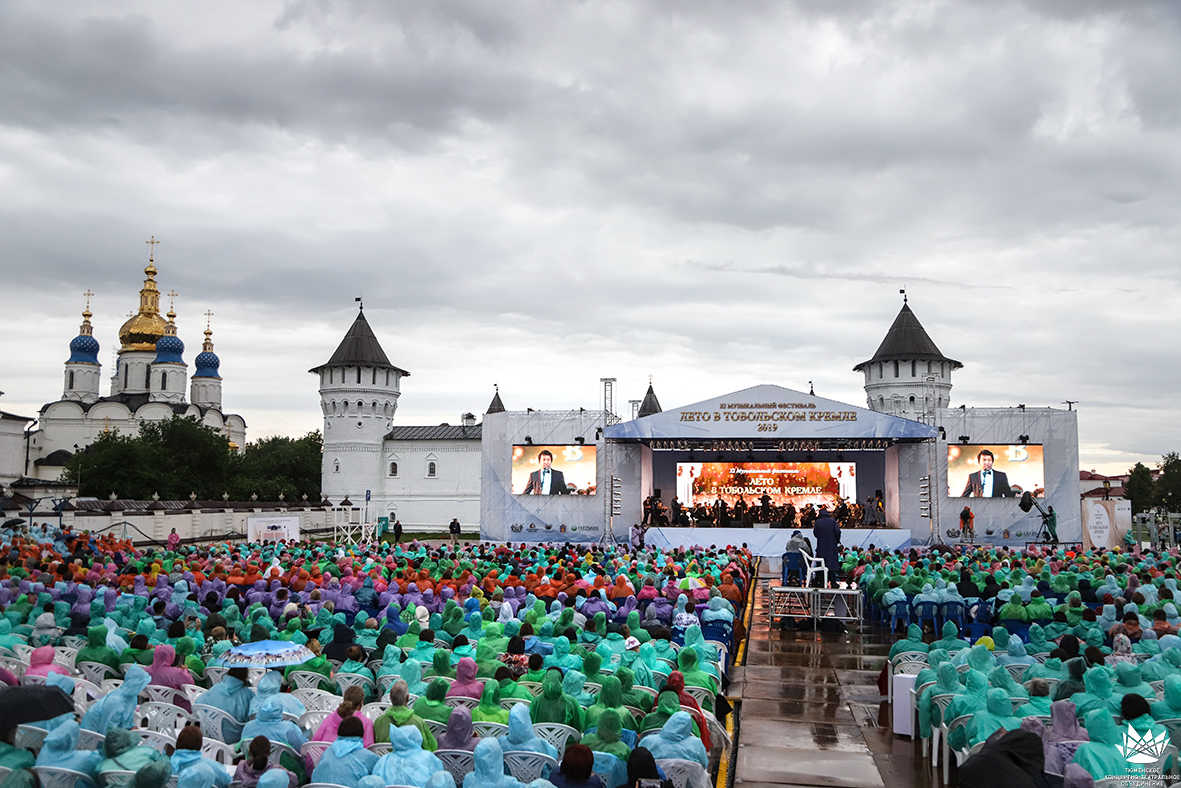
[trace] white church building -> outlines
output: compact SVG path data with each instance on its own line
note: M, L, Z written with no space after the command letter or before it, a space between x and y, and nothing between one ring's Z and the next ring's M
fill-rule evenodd
M140 423L166 421L175 416L191 417L227 436L231 449L240 450L246 443L246 424L240 415L223 413L220 361L214 350L211 328L205 328L202 350L195 358L192 376L183 357L185 345L179 336L174 309L162 316L154 259L149 260L140 294L139 310L120 327L117 362L109 381L109 395L101 397L102 369L88 302L78 336L69 343L69 357L64 364L62 397L43 406L30 430L24 426L34 420L3 413L5 424L21 424L22 430L0 430L0 484L7 486L18 480L55 482L60 478L65 462L105 432L115 430L125 435L137 435Z

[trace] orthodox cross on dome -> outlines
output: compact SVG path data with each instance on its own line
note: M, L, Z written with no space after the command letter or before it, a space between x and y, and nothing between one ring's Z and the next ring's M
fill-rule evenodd
M207 328L206 326L207 331L211 329L211 318L215 314L210 310L208 310L204 313L207 319Z
M145 244L149 245L149 262L154 262L154 246L159 243L152 234L149 241L146 241Z
M167 295L170 299L170 311L174 311L174 307L175 299L178 295L175 290L171 290Z
M94 295L89 289L83 294L86 299L86 311L89 311L90 304L90 300Z

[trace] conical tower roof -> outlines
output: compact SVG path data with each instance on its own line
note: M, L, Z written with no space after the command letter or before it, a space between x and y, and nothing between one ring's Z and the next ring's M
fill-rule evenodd
M501 413L506 411L506 410L499 395L498 386L492 399L486 411L486 414Z
M405 376L410 376L409 372L391 364L365 317L362 309L328 362L309 371L313 373L325 368L347 366L361 366L393 369Z
M645 396L641 403L637 414L637 418L642 418L662 412L662 409L654 392L652 384L650 383Z
M872 358L855 366L853 371L862 371L869 364L880 361L909 360L928 360L948 362L953 370L962 368L962 363L944 356L935 344L905 301L903 306L876 352Z

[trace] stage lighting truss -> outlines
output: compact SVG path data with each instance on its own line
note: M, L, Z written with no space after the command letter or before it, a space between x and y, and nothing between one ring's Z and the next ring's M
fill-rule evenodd
M647 443L653 451L714 452L745 452L760 451L783 452L838 451L869 451L886 449L898 441L890 439L833 439L829 440L724 440L704 441L682 440L653 440Z

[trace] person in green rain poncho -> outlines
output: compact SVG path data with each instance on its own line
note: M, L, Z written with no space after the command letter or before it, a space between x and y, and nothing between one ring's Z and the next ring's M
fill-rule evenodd
M76 664L87 662L99 663L108 666L114 670L118 670L120 663L119 655L105 644L108 632L105 626L100 625L89 627L87 634L87 645L79 650L75 660Z
M481 678L486 679L494 676L498 668L502 667L504 663L500 662L497 658L497 653L489 643L487 637L478 642L476 649L475 661L477 665L477 678Z
M653 696L641 690L635 688L635 673L629 668L621 666L615 674L621 685L622 700L624 705L638 708L646 713L651 710L654 700Z
M631 748L621 740L624 720L630 718L631 714L621 715L614 709L606 709L599 717L597 721L597 730L583 737L580 743L588 747L595 752L601 752L612 755L625 762L631 753Z
M544 663L547 668L556 667L562 670L581 670L583 663L582 658L570 653L570 641L563 637L557 637L553 644L554 649L552 654L544 658Z
M1032 679L1027 690L1030 696L1028 702L1018 707L1014 712L1014 716L1021 718L1032 716L1051 716L1051 700L1049 696L1049 684L1044 679Z
M608 710L615 710L619 715L622 723L627 729L635 730L635 722L631 714L624 706L621 681L615 676L606 676L603 681L602 688L596 699L594 704L587 708L584 715L584 727L591 728L595 726L603 713Z
M929 644L929 649L943 649L949 654L953 654L959 651L971 647L968 643L959 636L959 630L953 621L946 621L941 631L942 635L940 639Z
M696 653L693 649L685 648L678 653L678 667L684 677L685 685L704 688L710 691L702 704L703 708L709 711L713 712L714 700L713 696L717 693L718 687L713 677L698 668L698 658Z
M967 742L969 746L973 746L986 740L992 733L1001 728L1012 730L1020 727L1021 722L1020 718L1013 716L1009 695L1002 689L993 688L987 692L985 710L975 712L967 727Z
M1047 653L1054 648L1054 644L1048 642L1043 627L1039 624L1035 623L1030 626L1028 634L1029 642L1026 649L1028 655L1033 655Z
M1013 593L1005 604L999 608L996 614L997 618L1003 623L1008 621L1027 622L1030 618L1021 598L1017 593Z
M587 683L601 685L606 674L602 673L601 668L603 661L601 656L596 652L592 652L583 657L583 666L581 670Z
M1073 762L1081 766L1096 780L1129 774L1132 765L1122 753L1118 747L1123 744L1123 737L1113 719L1111 711L1104 709L1095 709L1084 716L1085 726L1090 740L1078 746Z
M189 670L198 681L204 678L205 664L197 655L197 645L194 639L186 635L178 639L175 649L179 664Z
M150 644L148 636L143 634L136 634L131 639L129 647L120 656L120 664L128 664L151 665L154 658L154 649Z
M1143 679L1140 668L1136 664L1127 662L1120 662L1115 665L1115 671L1117 680L1113 687L1113 694L1118 698L1128 694L1138 694L1151 701L1156 701L1155 690Z
M1084 675L1084 685L1087 691L1074 694L1070 699L1075 703L1077 716L1086 718L1087 713L1096 710L1101 710L1109 714L1118 714L1120 710L1119 706L1120 696L1116 696L1113 691L1110 675L1104 666L1096 666L1087 670Z
M407 684L409 693L416 696L421 696L426 692L428 684L422 680L422 664L416 660L408 658L401 666L401 677Z
M390 707L373 721L374 742L390 742L390 728L412 725L420 731L423 739L423 749L434 753L438 746L432 731L415 709L408 706L409 694L408 688L404 681L398 680L392 684L389 695Z
M411 621L408 629L406 633L398 638L396 644L399 648L412 649L418 644L420 635L422 630L420 624L416 621Z
M1008 695L1013 698L1028 699L1028 691L1021 685L1016 683L1009 671L1003 666L998 665L991 670L988 675L989 679L990 687L1005 690Z
M426 694L419 697L413 704L413 709L415 714L425 720L432 720L444 724L448 722L452 708L445 703L446 694L449 687L448 683L441 679L436 679L427 686Z
M1029 621L1051 620L1053 616L1053 610L1049 604L1038 590L1034 590L1031 595L1030 602L1026 607L1026 611Z
M582 723L582 710L577 700L563 692L563 681L560 671L549 670L542 683L542 694L534 699L530 707L530 718L534 724L548 722L565 724L581 732L583 728Z
M964 715L977 713L985 710L987 705L988 680L984 674L971 668L966 673L966 684L964 693L953 698L943 713L943 718L949 721ZM948 740L948 745L956 749L964 749L966 738L966 728L960 728L952 732Z
M500 706L501 697L499 684L494 681L486 681L478 705L471 711L473 722L489 722L507 725L509 720L509 711Z
M440 649L434 653L431 667L426 672L426 676L431 677L456 678L456 672L450 663L450 652Z
M907 637L896 642L892 645L887 657L891 659L899 653L908 652L917 652L928 653L930 646L923 642L923 636L921 628L916 624L910 624L907 629Z
M662 693L658 696L654 710L643 718L640 725L641 731L657 730L663 727L671 716L680 711L680 703L678 694L670 690ZM700 736L700 732L697 723L693 721L693 731L695 735Z
M1082 605L1080 592L1076 591L1070 591L1066 598L1065 603L1059 606L1055 612L1063 612L1066 616L1068 626L1072 628L1078 626L1083 619L1083 614L1087 608Z
M933 686L927 687L917 701L920 737L924 739L930 739L932 727L942 723L942 718L938 705L934 701L934 697L938 695L961 695L965 693L965 689L959 682L958 674L954 666L948 661L938 667L936 682Z

